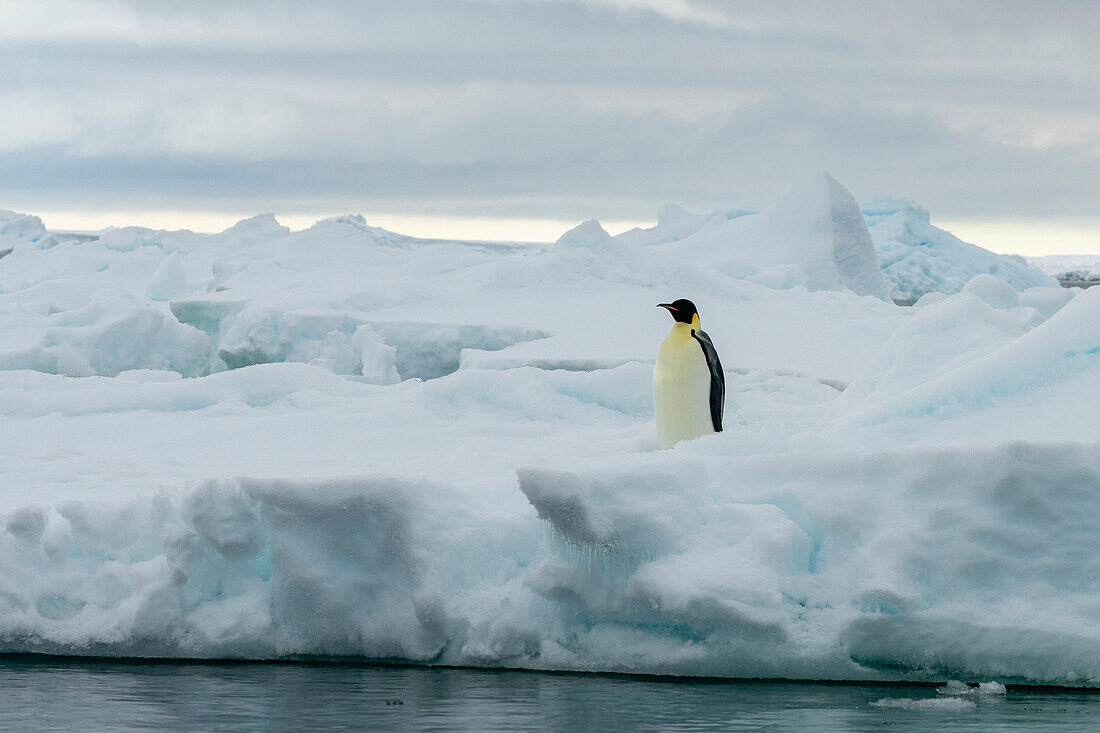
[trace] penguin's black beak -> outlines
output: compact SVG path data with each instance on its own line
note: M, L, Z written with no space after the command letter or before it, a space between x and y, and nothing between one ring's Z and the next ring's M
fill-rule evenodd
M666 303L662 303L657 305L657 307L662 307L668 309L672 313L676 313L677 309L671 304Z

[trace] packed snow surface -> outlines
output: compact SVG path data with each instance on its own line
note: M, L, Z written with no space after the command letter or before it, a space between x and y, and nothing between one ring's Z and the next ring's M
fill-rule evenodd
M614 236L588 221L550 244L423 241L373 227L359 216L338 217L292 232L265 214L213 235L126 228L90 235L52 232L33 216L0 213L0 646L0 651L244 658L347 657L486 666L728 676L1100 685L1100 290L1063 289L983 270L906 308L892 304L873 247L881 221L868 228L849 194L830 178L817 176L771 209L695 215L669 205L654 228ZM652 413L652 360L672 321L656 304L680 297L693 299L728 371L725 431L659 451ZM961 711L994 687L968 688L914 706Z

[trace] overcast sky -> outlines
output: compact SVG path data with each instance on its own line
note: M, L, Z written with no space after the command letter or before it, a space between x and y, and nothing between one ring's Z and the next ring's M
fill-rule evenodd
M371 221L508 223L517 236L542 224L595 218L616 223L652 220L659 205L675 201L692 210L760 206L824 168L863 201L890 194L917 200L941 223L1073 229L1096 237L1100 220L1100 3L1091 0L1050 2L821 2L669 0L209 1L0 0L0 207L53 214L62 225L103 212L165 217L180 211L198 222L268 211L290 218L359 211ZM1005 251L1012 243L978 242Z

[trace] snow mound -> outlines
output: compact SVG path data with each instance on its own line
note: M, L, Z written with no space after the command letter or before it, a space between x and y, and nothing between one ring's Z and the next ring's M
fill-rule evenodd
M958 439L968 431L992 439L998 432L995 426L1010 429L1017 438L1048 439L1094 436L1091 401L1100 395L1100 290L1092 289L1080 293L1048 320L983 355L968 360L967 353L973 355L994 346L1013 331L1012 322L985 311L985 335L974 334L974 342L967 343L966 330L950 329L963 335L956 342L964 362L954 369L938 371L914 386L857 409L839 421L848 430L857 425L879 431L906 423L904 430L930 429L943 438ZM875 372L880 375L896 354L905 348L895 344L879 357ZM930 321L949 308L970 307L976 314L983 309L946 302L926 310ZM918 338L924 318L914 321L909 334L899 332L898 339ZM950 356L950 347L939 360Z
M399 247L415 246L418 242L416 238L390 231L382 228L369 225L364 217L358 214L349 214L324 219L317 222L303 233L304 238L313 240L322 239L328 242L340 242L362 246L366 244ZM265 217L264 228L271 229Z
M1049 318L1071 300L1078 293L1074 289L1058 287L1036 287L1023 290L1018 294L1020 306L1034 308L1045 318Z
M401 379L434 379L459 370L463 350L499 350L523 341L547 337L547 333L518 327L402 322L365 321L355 315L318 311L280 311L277 307L251 304L213 324L202 316L206 312L194 302L173 304L173 308L183 319L206 324L209 329L217 329L217 356L226 367L233 369L258 364L288 361L322 364L340 374L359 374L376 383L391 383L393 373Z
M908 200L885 198L864 206L863 212L892 297L897 300L911 303L930 292L956 293L977 274L995 275L1016 290L1055 285L1056 281L1015 255L1001 255L962 241L950 233L931 225L928 212Z
M960 292L974 294L993 308L1004 310L1010 309L1019 304L1019 296L1011 286L1003 280L995 276L987 274L980 274L971 279Z
M0 369L27 369L73 376L105 375L114 376L124 371L139 369L167 369L186 376L197 376L203 373L209 360L209 344L204 334L151 307L136 301L126 290L101 289L93 292L87 306L48 315L45 319L45 328L22 346L0 352Z
M184 297L190 292L182 260L178 252L173 252L159 264L145 290L145 294L152 300L161 301L167 301Z
M6 210L0 210L0 250L9 248L19 241L36 242L46 235L46 229L42 221L39 217Z
M688 223L700 225L705 222L706 217L690 213L680 206L676 204L667 204L658 209L657 220L657 227L670 227Z
M584 222L563 234L555 243L555 247L598 247L611 242L611 237L596 219L592 219Z
M850 383L844 395L848 400L873 394L879 396L905 390L957 369L961 365L1004 346L1028 330L1020 319L993 306L973 293L966 291L922 308L907 322L897 329L864 373ZM1008 290L1015 299L1015 292Z
M615 239L629 244L650 246L664 244L681 240L698 232L705 227L719 226L728 221L739 217L757 213L753 210L734 208L722 211L716 211L709 214L693 214L675 204L669 204L659 208L657 226L646 229L635 228L617 235Z
M887 300L889 295L864 218L851 194L826 172L792 191L777 204L756 215L738 217L716 226L708 227L667 247L681 256L708 263L724 272L780 288L803 285L811 291L849 289L860 295L870 295Z
M267 213L244 219L221 232L218 237L225 240L239 240L243 238L260 240L290 234L290 229L280 224L272 213Z

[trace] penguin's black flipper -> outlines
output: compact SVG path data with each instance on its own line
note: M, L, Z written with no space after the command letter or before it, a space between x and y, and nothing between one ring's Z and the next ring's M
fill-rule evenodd
M692 335L699 343L704 354L711 377L710 394L710 408L714 432L721 432L724 407L725 388L724 381L724 372L717 352L710 337L702 330L692 330Z

